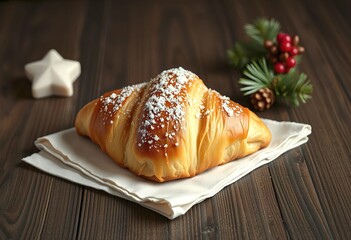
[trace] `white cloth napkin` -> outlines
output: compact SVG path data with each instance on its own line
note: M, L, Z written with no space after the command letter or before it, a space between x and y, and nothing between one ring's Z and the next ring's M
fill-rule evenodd
M79 136L73 128L36 139L35 145L42 151L22 159L26 162L43 171L79 184L108 192L108 193L137 203L172 219L184 214L194 205L208 198L213 196L225 187L257 168L276 159L279 155L308 141L308 136L311 132L311 125L292 122L280 122L264 119L272 134L272 142L268 147L246 157L212 169L192 178L177 180L164 183L158 183L143 179L118 166L89 139Z

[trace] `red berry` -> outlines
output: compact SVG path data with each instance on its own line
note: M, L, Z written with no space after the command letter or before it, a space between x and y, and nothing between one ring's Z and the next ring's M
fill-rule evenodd
M280 44L281 43L287 41L287 42L291 42L292 40L291 36L285 33L281 32L279 33L278 33L276 38L278 43Z
M286 33L281 32L277 34L276 39L278 43L280 43L282 39L286 34Z
M286 68L284 64L280 62L278 62L274 64L274 70L275 72L280 74L285 72Z
M295 56L299 54L299 50L298 47L294 46L292 46L289 52L290 56Z
M295 66L296 64L296 60L292 57L290 57L286 59L286 66L289 68L291 68Z
M281 42L290 42L290 44L292 40L290 36L291 35L287 35L287 34L283 36L281 40Z
M291 48L292 47L291 42L283 41L285 42L280 43L280 44L279 46L281 51L284 52L289 52Z

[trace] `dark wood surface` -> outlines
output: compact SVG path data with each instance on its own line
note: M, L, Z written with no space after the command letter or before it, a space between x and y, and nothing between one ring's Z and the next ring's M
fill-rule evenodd
M351 54L350 1L290 1L222 1L109 1L0 1L0 239L239 239L351 239ZM286 153L273 162L258 169L223 190L213 197L195 206L184 216L171 220L131 202L48 175L22 162L22 158L38 151L32 142L38 137L72 127L76 113L84 104L109 90L148 80L167 68L181 66L198 74L208 86L247 106L249 101L241 95L237 81L241 73L228 67L225 52L237 41L246 39L242 26L258 17L276 18L286 32L299 34L307 50L300 69L309 74L314 86L313 99L298 108L291 108L281 104L258 115L266 118L302 122L312 125L313 132L308 143ZM24 75L24 64L39 59L51 48L56 49L65 58L81 61L82 69L81 77L74 83L74 95L69 98L54 97L38 100L31 98L31 83Z

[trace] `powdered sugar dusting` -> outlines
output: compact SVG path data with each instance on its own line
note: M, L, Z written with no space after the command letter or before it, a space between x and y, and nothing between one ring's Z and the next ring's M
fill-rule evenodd
M224 96L220 94L216 91L211 89L209 89L209 91L214 93L219 97L221 101L222 111L225 111L228 116L231 117L235 116L237 117L241 115L242 112L243 114L243 108L238 104L231 102L229 97Z
M222 108L225 110L229 117L232 117L234 114L234 109L229 107L229 98L225 96L221 96L222 104Z
M170 145L177 146L179 144L175 139L176 133L185 128L183 122L185 117L184 104L189 102L189 97L185 90L192 82L196 75L180 67L167 70L164 71L155 78L151 80L150 85L149 94L143 110L142 121L138 130L139 136L137 142L138 147L147 144L149 149L165 149L165 157L167 154L167 149ZM157 135L162 132L162 136ZM158 131L156 130L165 129L162 131Z
M205 108L205 107L202 102L201 105L199 107L199 111L197 112L195 116L197 116L195 117L199 119L201 118L208 117L216 110L212 109L209 109Z
M225 96L221 96L222 103L222 107L229 117L235 116L234 115L238 117L242 112L243 114L243 110L241 106L237 104L234 105L236 106L230 106L230 100L229 98Z
M147 84L143 83L141 84L124 87L119 94L113 93L107 96L101 96L99 100L101 104L100 111L101 114L103 114L103 120L104 124L111 124L111 126L114 122L115 121L111 120L115 114L123 105L126 99L135 91L141 91L139 90ZM127 111L123 114L128 114L129 112Z

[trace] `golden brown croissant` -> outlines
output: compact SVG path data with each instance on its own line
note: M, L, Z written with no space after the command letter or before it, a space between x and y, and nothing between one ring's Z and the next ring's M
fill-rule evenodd
M119 165L128 169L137 175L160 182L194 176L206 170L252 153L268 145L271 139L271 132L254 113L215 91L207 88L201 79L193 73L182 68L176 68L164 71L149 82L112 91L89 103L80 110L76 119L75 126L78 133L89 137Z

